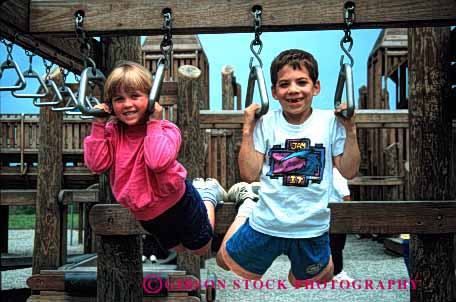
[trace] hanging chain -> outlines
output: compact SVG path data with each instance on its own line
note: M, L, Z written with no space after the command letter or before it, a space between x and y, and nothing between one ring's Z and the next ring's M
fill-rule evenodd
M354 2L353 4L349 4L344 10L344 29L343 29L345 34L343 38L344 43L352 43L353 41L352 37L351 36L351 26L353 25L355 13L355 9Z
M29 57L29 72L32 72L33 58L36 55L34 54L30 51L29 50L25 50L25 55Z
M353 39L351 35L351 27L353 24L355 16L355 4L352 2L348 2L345 4L344 11L344 35L340 43L341 48L343 51L348 57L350 61L350 65L353 66L354 64L354 60L350 53L351 50L353 46ZM343 54L340 61L340 65L343 65L343 61L344 57ZM345 43L349 43L349 45L347 49L344 45Z
M58 67L60 68L60 73L62 74L63 82L63 86L65 86L67 75L68 77L69 71L62 67Z
M0 41L1 42L5 45L7 52L7 60L13 60L12 53L13 48L14 44L12 42L8 42L7 40L2 38Z
M171 31L172 27L172 15L171 10L167 9L166 9L162 12L164 19L163 28L164 34L163 38L160 44L160 49L162 53L164 62L167 69L169 67L170 57L173 48L172 35Z
M91 50L90 40L87 36L83 26L84 18L84 13L81 11L79 11L75 13L75 30L77 38L80 44L80 52L81 52L84 65L84 69L88 67L88 63L89 61L95 70L96 66L96 65L94 61L90 58L90 54Z
M261 67L263 65L260 57L259 56L261 52L263 45L262 40L261 42L260 36L262 33L261 29L262 23L262 12L261 7L257 6L253 7L251 12L254 17L254 30L255 36L251 43L250 48L253 54L258 61ZM252 69L253 57L251 57L249 65ZM254 46L258 46L258 50L255 50Z
M53 65L55 64L52 62L47 63L47 60L43 58L42 61L43 59L43 64L45 68L46 80L48 80L49 81L51 77L50 78L50 73Z

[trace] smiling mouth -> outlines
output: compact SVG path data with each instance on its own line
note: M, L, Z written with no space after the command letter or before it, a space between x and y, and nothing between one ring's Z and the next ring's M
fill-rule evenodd
M297 99L287 99L285 100L289 103L297 103L303 101L303 99L301 98Z
M122 114L126 116L131 116L137 113L136 111L129 111L131 112L126 112Z

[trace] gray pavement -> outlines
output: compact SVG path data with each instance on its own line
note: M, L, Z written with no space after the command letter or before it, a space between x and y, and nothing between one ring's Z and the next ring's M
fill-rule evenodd
M246 281L229 272L227 272L216 266L215 259L211 259L206 262L206 268L201 271L203 285L209 271L216 273L219 283L217 294L217 301L224 302L255 302L259 301L270 302L321 302L344 301L369 302L396 302L409 301L409 291L410 285L402 257L397 257L386 254L383 249L383 245L368 239L358 239L353 235L349 235L347 241L346 247L344 251L344 270L357 281L353 283L341 282L328 283L325 289L323 285L298 289L294 289L287 280L287 276L290 265L288 260L285 256L279 257L265 275L262 282ZM9 230L9 253L31 255L33 243L33 231L15 230ZM31 274L31 269L18 270L2 272L2 289L21 288L26 287L25 281ZM81 245L68 246L70 253L82 252ZM407 280L405 290L403 282L398 280Z

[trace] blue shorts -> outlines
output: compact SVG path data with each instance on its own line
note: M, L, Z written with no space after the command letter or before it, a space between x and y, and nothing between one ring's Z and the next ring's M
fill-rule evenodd
M201 197L198 192L189 180L185 180L186 190L182 198L175 205L159 216L149 221L140 221L141 225L158 240L164 249L169 249L181 244L189 250L197 250L205 246L213 238L213 231L207 214L207 210Z
M276 237L261 233L253 229L249 224L249 220L247 220L226 243L226 250L231 258L245 271L258 275L263 275L279 255L283 254L287 255L291 263L291 271L295 278L299 280L304 280L309 279L317 275L329 264L330 254L329 236L327 232L320 236L312 238L300 238L300 239Z

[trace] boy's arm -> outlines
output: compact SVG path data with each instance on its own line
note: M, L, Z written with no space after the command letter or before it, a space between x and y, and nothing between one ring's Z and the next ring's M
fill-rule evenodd
M346 136L343 154L338 156L334 157L334 164L341 174L347 179L352 179L357 176L359 168L360 162L360 153L357 140L357 133L355 121L355 114L349 119L344 118L336 114L338 120L344 127L346 132ZM336 113L342 109L336 109Z
M241 179L245 181L250 183L256 181L260 174L262 167L265 155L255 150L254 143L253 134L255 126L255 112L260 106L257 104L253 104L245 109L244 114L244 120L242 141L239 154L238 161L240 172Z
M84 160L87 167L92 171L96 173L101 173L107 170L111 167L112 163L112 152L113 148L109 137L106 136L105 130L106 122L98 121L92 123L92 127L91 134L84 139Z

